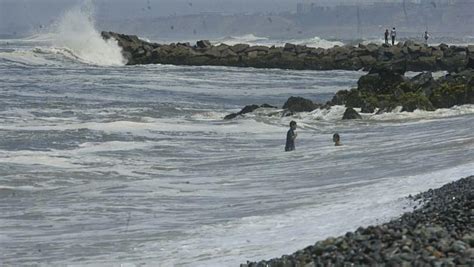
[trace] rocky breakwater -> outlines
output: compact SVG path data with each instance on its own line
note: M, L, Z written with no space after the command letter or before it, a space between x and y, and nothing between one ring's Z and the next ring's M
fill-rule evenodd
M474 69L470 68L466 68L459 72L450 73L438 79L434 79L431 72L423 72L411 78L404 76L407 69L406 62L400 61L393 64L388 64L382 63L375 66L370 70L368 74L361 77L358 82L358 87L350 90L344 90L337 92L329 104L332 105L344 105L349 108L360 108L362 113L378 113L389 112L398 107L402 107L402 111L412 112L417 109L431 111L440 108L449 108L457 105L474 104Z
M469 48L460 46L450 46L443 44L436 46L428 46L410 41L393 46L372 44L353 46L337 46L327 49L308 47L303 45L287 44L282 47L251 46L247 44L238 44L230 46L225 44L214 45L205 40L199 41L194 45L186 43L158 44L144 41L133 35L127 35L110 32L102 32L103 39L113 38L117 40L129 65L142 64L204 65L245 67L320 70L358 70L363 69L368 70L380 61L389 63L404 60L409 71L435 71L439 70L456 71L463 69L468 61ZM470 48L474 52L474 47Z
M365 75L358 80L358 87L350 90L342 90L337 92L330 102L322 104L314 103L310 100L299 97L290 97L284 105L280 113L271 113L271 115L291 116L298 112L311 112L317 109L328 109L336 105L343 105L347 107L342 119L362 119L361 115L355 109L360 109L360 113L379 114L392 111L399 106L402 112L412 112L416 110L432 111L441 108L450 108L456 105L474 104L474 69L466 68L460 72L450 73L436 80L431 72L423 72L411 78L405 77L406 67L405 61L390 64L386 63L377 64ZM240 113L229 114L225 119L233 119L237 117L254 111L261 107L271 107L267 105L246 106Z
M399 218L378 226L361 227L340 237L331 237L289 255L267 261L248 262L239 266L244 267L303 267L326 266L474 266L474 175L446 185L438 189L428 191L409 198L423 205L412 212L406 213Z

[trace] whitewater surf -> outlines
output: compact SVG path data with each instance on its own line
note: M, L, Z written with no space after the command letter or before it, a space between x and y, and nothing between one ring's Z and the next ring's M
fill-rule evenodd
M279 116L282 104L291 96L302 96L322 103L328 100L339 90L355 87L362 71L305 71L220 67L172 66L168 65L126 66L115 42L102 40L86 7L65 12L50 34L19 40L0 40L0 226L0 263L5 265L86 265L231 266L250 260L268 259L295 251L330 235L339 235L363 225L382 223L397 216L413 206L403 198L471 174L474 166L474 139L470 125L474 125L474 106L468 105L434 111L394 112L381 115L367 114L360 121L342 121L343 106L284 117ZM231 121L225 121L223 116L254 103L276 105L276 110L262 109ZM296 149L293 153L284 153L285 136L290 120L298 121ZM341 135L343 146L335 148L331 138L336 131Z

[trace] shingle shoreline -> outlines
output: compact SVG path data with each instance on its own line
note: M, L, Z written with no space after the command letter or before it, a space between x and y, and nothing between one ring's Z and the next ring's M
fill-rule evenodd
M244 267L261 267L265 266L278 267L348 266L474 266L474 234L473 230L474 214L474 176L470 176L445 185L437 189L432 189L409 198L422 204L421 208L404 214L399 218L381 225L357 228L357 230L336 238L330 237L289 255L266 261L248 262L239 266Z

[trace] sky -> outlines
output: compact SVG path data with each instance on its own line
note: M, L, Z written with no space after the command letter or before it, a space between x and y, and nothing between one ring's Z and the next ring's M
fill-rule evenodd
M91 0L94 4L96 8L96 16L103 20L114 20L140 18L148 18L197 14L208 12L232 14L233 13L256 13L260 12L267 13L271 12L275 13L296 10L296 0ZM15 32L22 32L30 29L39 28L51 23L56 19L67 9L71 7L87 0L0 0L0 34L11 34Z
M266 13L276 13L288 11L291 12L296 10L296 3L304 1L316 1L314 0L92 0L97 7L98 13L106 18L162 17L167 16L189 14L198 14L204 12L241 13L255 13L259 12ZM21 20L40 22L57 17L57 13L66 8L84 1L85 0L0 0L0 23L4 24L8 23L17 22L21 24ZM331 0L332 2L343 1L357 1L362 2L375 0ZM387 1L401 1L399 0L384 0Z
M52 24L67 10L74 6L87 1L94 3L95 9L95 19L107 28L119 21L127 23L136 19L151 19L161 17L173 17L191 14L215 13L232 14L248 14L263 13L267 15L285 12L296 12L298 2L311 2L320 0L0 0L0 36L23 36L37 33ZM342 2L355 1L362 3L377 1L392 2L399 2L404 0L324 0L333 2L342 1ZM442 0L429 0L433 2Z

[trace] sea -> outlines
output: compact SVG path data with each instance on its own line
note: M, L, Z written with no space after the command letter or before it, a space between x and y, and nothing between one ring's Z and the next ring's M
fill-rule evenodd
M417 206L406 197L473 174L474 164L474 104L433 111L402 112L398 109L381 115L363 114L363 120L343 121L344 106L340 106L282 117L282 105L291 96L299 96L323 103L331 99L338 90L354 88L364 71L312 71L202 66L142 65L128 66L116 42L103 40L92 19L79 9L72 9L61 16L54 31L19 39L0 39L0 266L238 266L248 260L256 261L288 254L331 236L337 236L364 226L387 222ZM223 120L225 115L238 111L247 104L273 104L277 109L263 108L232 120ZM295 152L284 152L286 134L291 119L298 123ZM337 132L341 135L342 146L334 147L331 136ZM235 41L262 39L249 35ZM323 39L312 38L318 45Z

